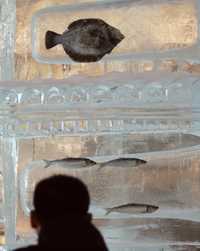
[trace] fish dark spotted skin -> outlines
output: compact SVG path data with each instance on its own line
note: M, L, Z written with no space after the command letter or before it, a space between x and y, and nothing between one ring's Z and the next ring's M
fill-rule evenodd
M89 18L91 19L82 19L75 21L69 25L67 30L61 35L51 31L47 31L45 39L46 44L46 48L49 49L57 45L58 44L62 44L65 51L74 61L81 62L93 62L98 61L106 54L110 53L116 45L122 41L124 37L119 30L109 25L105 22L100 19Z

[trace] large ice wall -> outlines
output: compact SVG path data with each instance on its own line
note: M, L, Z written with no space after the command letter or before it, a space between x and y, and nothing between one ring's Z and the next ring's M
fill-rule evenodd
M6 228L6 239L9 246L20 245L34 239L34 235L29 226L28 213L31 206L32 193L36 182L42 177L55 173L67 173L80 177L88 184L92 196L92 200L94 217L101 218L96 224L101 226L108 240L118 233L116 244L121 241L126 248L128 244L134 246L135 239L129 239L124 242L122 237L127 234L125 229L121 236L119 232L109 232L107 225L110 220L110 216L105 218L105 208L123 203L130 203L134 200L139 203L153 204L163 210L158 212L155 217L165 218L166 209L170 206L170 212L175 219L178 214L176 209L189 209L186 219L193 219L192 212L199 208L198 199L199 184L197 180L199 176L199 159L195 155L191 157L187 153L193 154L194 151L199 149L199 102L198 95L200 87L200 81L198 77L188 74L172 73L145 73L140 74L126 73L113 73L98 77L74 76L64 80L2 81L0 93L1 111L0 128L1 138L2 168L5 183L4 190L5 199L4 204L4 209ZM120 156L135 157L147 160L148 163L132 169L115 167L99 169L73 170L56 166L44 171L41 160L61 159L69 156L74 157L89 157L98 162L103 162ZM125 215L118 214L117 218ZM159 162L150 162L155 159ZM167 160L171 158L176 160Z
M200 245L198 236L199 222L199 131L200 127L199 112L199 77L180 73L180 71L199 72L199 0L163 1L158 0L124 1L115 0L101 1L77 1L21 0L1 0L0 5L0 30L3 35L0 39L0 79L5 81L0 83L0 145L2 169L4 177L4 197L3 214L5 218L6 243L10 247L33 241L35 236L29 227L28 215L31 205L32 192L38 179L56 172L62 172L78 176L86 182L92 195L92 209L95 224L101 229L112 250L171 250L183 245L190 246ZM127 38L111 55L96 64L71 64L60 46L47 53L43 45L45 30L50 28L62 32L67 24L76 17L98 17L101 11L109 23L123 30ZM66 156L77 157L89 157L98 162L103 162L120 156L135 157L147 160L147 164L132 168L112 167L101 169L69 170L58 165L44 171L42 164L46 160L65 158ZM142 215L115 213L105 216L106 208L132 202L153 204L160 207L155 213ZM76 76L70 78L68 76L81 73L102 76L95 78ZM20 81L4 82L8 79L13 79L15 75L20 80L41 79L32 81ZM45 82L42 78L68 78L61 81L53 79ZM127 18L127 13L135 19ZM138 72L147 72L142 74L134 74ZM93 8L98 6L98 12ZM106 74L115 71L119 73ZM164 73L157 70L168 71Z

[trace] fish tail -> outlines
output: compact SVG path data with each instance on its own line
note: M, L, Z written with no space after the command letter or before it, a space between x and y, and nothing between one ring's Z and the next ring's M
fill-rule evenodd
M48 168L51 164L51 161L47 160L44 160L46 164L44 168Z
M99 163L98 162L99 165L98 170L100 170L111 162L112 161L105 161L107 162Z
M106 208L105 211L106 209L105 216L111 213L112 211L112 209L110 208Z
M97 164L98 163L94 161L89 159L86 159L86 164L89 165L93 166Z
M55 46L60 43L61 43L60 36L61 38L61 35L52 31L47 31L46 33L45 40L45 44L47 49L49 49Z
M98 170L101 170L105 165L105 163L98 163L99 167L98 166Z

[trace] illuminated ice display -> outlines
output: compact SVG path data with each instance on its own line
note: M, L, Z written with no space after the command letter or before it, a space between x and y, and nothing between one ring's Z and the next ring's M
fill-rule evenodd
M29 224L29 214L32 207L32 195L35 185L40 179L56 173L64 173L79 177L87 184L91 195L91 209L95 223L102 232L111 251L184 250L193 249L200 245L199 235L200 213L200 130L199 107L200 79L197 74L189 74L185 71L199 73L199 1L195 0L141 0L137 1L129 0L80 1L76 3L59 0L56 5L45 0L38 0L28 3L27 20L23 21L22 14L26 6L22 0L3 0L0 4L0 30L4 35L0 40L0 152L1 173L0 181L3 188L0 194L1 210L1 224L5 224L5 244L9 248L35 242L36 236ZM93 63L87 64L79 64L72 62L59 46L47 51L44 46L44 37L47 30L62 33L72 21L82 18L99 18L99 17L120 30L126 38L108 55L99 62L99 69L94 70ZM93 164L85 167L71 166L64 158L90 158ZM52 78L53 71L65 70L65 77L61 80ZM76 65L81 65L83 70L73 75ZM129 65L131 61L136 62L137 70ZM39 72L37 78L33 62L33 58ZM18 62L23 58L24 65ZM45 79L46 70L49 79Z
M3 175L5 183L4 190L5 199L4 204L6 223L6 236L10 246L30 242L35 236L29 226L28 215L32 205L31 199L33 190L37 181L54 173L64 173L74 175L83 179L88 186L92 197L92 205L91 209L96 222L101 228L112 248L119 244L125 247L132 247L137 244L136 239L129 237L134 228L134 224L126 229L126 223L123 219L131 218L134 222L138 216L150 228L152 219L169 217L181 219L179 210L186 211L185 219L191 220L199 205L199 167L198 153L200 139L199 134L199 115L198 110L199 104L198 95L200 87L200 78L188 74L170 73L144 73L136 75L129 73L113 73L98 77L74 76L64 80L31 81L27 89L27 81L1 81L1 144ZM56 161L67 157L83 157L92 159L97 164L83 168L70 167L67 163ZM149 205L158 209L152 212L142 208L141 214L131 209L130 213L118 211L115 207L133 202L140 205ZM141 159L137 164L124 162L109 164L100 164L121 157ZM121 233L114 222L120 220L122 225ZM113 221L113 232L109 230L109 220ZM112 213L106 214L106 208L113 208ZM111 239L117 234L117 242ZM156 228L162 227L156 222ZM167 237L166 243L172 240ZM163 164L161 159L166 159Z

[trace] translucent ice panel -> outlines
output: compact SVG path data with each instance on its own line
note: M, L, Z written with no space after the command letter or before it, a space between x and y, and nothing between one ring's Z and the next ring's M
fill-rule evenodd
M15 5L15 1L11 1L1 0L0 3L0 35L1 33L0 42L0 80L6 80L13 79L14 71L14 58L15 28L15 11L16 7Z
M200 203L195 199L199 197L197 192L199 188L198 179L192 176L192 181L189 182L189 179L184 180L186 174L188 169L192 168L191 174L197 173L199 177L199 170L195 170L191 165L199 164L199 159L189 159L185 158L182 162L168 160L167 165L172 165L166 169L166 165L161 162L165 160L149 161L148 163L136 166L132 165L116 165L110 166L105 163L102 168L100 163L90 167L81 168L73 168L58 161L46 168L46 160L35 161L29 164L20 174L20 198L22 209L27 216L32 208L32 196L36 183L42 179L50 176L54 174L59 174L74 175L79 177L85 181L89 187L92 198L92 204L97 205L105 209L102 215L106 216L106 207L124 204L128 202L149 204L158 205L161 207L188 208L193 208L198 207ZM164 199L162 194L156 193L160 190L169 189L164 186L172 186L173 183L175 187L170 190ZM157 172L158 177L154 180L157 183L153 184L152 176L151 172ZM134 175L138 178L129 177L130 184L128 185L125 181L126 175ZM165 174L171 178L174 175L173 179L164 182L164 178ZM120 193L124 196L119 198L116 195L120 189L124 190ZM133 194L129 190L133 184L134 192ZM130 214L127 208L126 212L121 211L122 214ZM192 198L188 197L190 193L194 194ZM137 197L137 195L142 194L142 198ZM116 214L114 209L110 214ZM121 181L125 183L120 185L119 185ZM136 213L140 214L139 209ZM133 209L132 215L135 214ZM116 213L120 213L119 209Z
M110 220L109 224L113 226L103 232L109 241L108 242L112 248L108 250L115 251L181 251L195 251L199 249L199 239L198 234L199 222L195 222L191 221L175 219L133 219L126 219ZM104 220L102 225L107 225Z
M122 0L124 1L112 0L110 1L101 1L93 3L86 3L57 6L46 8L37 12L33 18L32 27L32 50L33 56L37 61L45 63L71 63L72 61L65 53L61 45L55 47L50 50L46 50L45 45L45 34L47 30L52 30L58 33L63 33L67 28L70 23L78 19L89 18L101 18L109 24L119 29L125 35L125 39L107 56L104 58L105 60L122 59L133 57L134 59L138 57L148 57L153 58L163 56L158 52L169 52L176 57L180 56L177 52L185 52L198 44L198 0L168 1L147 0L139 1ZM177 54L172 54L175 50ZM140 53L147 53L146 55Z
M66 158L67 156L76 157L91 157L100 158L105 157L112 158L128 154L131 155L140 156L143 154L149 154L161 152L166 152L170 151L174 152L183 149L189 149L196 146L200 145L200 137L191 134L177 133L131 133L124 133L119 134L115 133L109 134L96 135L74 136L68 136L56 137L47 139L43 139L39 138L33 140L33 149L30 151L34 151L34 159L45 159L49 160L60 159ZM145 160L150 158L145 156ZM25 153L28 150L24 149Z
M134 74L126 72L127 73L114 73L95 78L83 76L74 76L64 80L57 80L35 81L30 82L22 81L1 82L0 95L0 101L2 112L6 111L11 115L2 120L2 130L0 130L2 134L13 135L17 134L21 136L78 134L91 133L139 132L166 131L188 130L191 126L192 120L192 101L195 102L195 107L199 107L198 98L193 99L198 92L199 84L199 79L192 75L176 73L173 74L165 73Z
M125 245L128 243L134 245L142 240L135 239L133 234L138 230L136 227L139 221L143 224L150 224L148 219L151 218L151 224L155 223L159 229L163 223L161 219L156 223L155 218L174 218L195 220L199 219L199 215L194 215L199 206L199 179L200 175L199 168L199 150L195 153L190 152L184 153L184 152L168 155L160 153L158 160L152 160L145 164L134 167L118 166L99 168L98 165L86 168L71 168L61 165L57 162L49 168L45 168L46 163L42 160L33 161L23 168L19 170L19 192L18 196L19 200L16 224L16 232L21 238L29 236L34 233L30 231L28 216L29 212L32 207L32 194L36 183L43 178L55 174L66 174L73 175L80 178L87 184L90 191L92 204L91 211L94 215L95 221L98 226L103 227L104 233L108 239L115 236L117 241L121 241ZM159 206L159 210L151 214L128 214L121 212L116 212L106 215L106 209L129 203L139 203ZM180 239L169 233L164 240L179 240L181 243L191 238ZM150 230L147 234L150 238L158 238L158 231L153 234ZM127 224L127 217L130 224ZM105 160L102 156L101 161Z
M88 185L91 192L94 214L96 216L105 217L105 208L115 206L129 202L142 203L159 206L158 212L154 212L156 216L165 204L173 205L198 207L199 184L195 179L199 178L198 169L198 160L191 163L184 157L184 165L180 164L186 151L192 152L199 147L199 78L186 74L153 73L149 74L134 74L126 73L114 73L98 77L74 76L64 80L28 81L1 81L0 86L0 133L4 136L1 143L3 173L5 180L5 193L6 237L9 244L15 244L18 236L26 241L28 236L34 237L30 229L26 208L31 208L31 199L37 174L29 172L28 166L35 161L58 159L68 157L91 157L98 161L103 161L119 156L132 156L147 160L147 164L132 168L113 167L97 169L73 170L68 173L82 178ZM169 156L174 157L178 154L183 154L175 165L164 161L165 167L156 162L151 165L151 159ZM193 136L194 121L197 122ZM164 193L167 201L162 202ZM56 166L57 170L61 172L60 167ZM22 189L19 193L19 184ZM32 167L34 171L39 169ZM50 168L46 170L56 171ZM112 213L109 217L113 217Z

